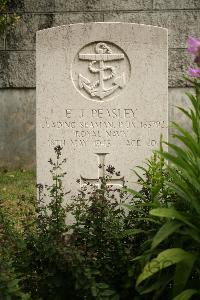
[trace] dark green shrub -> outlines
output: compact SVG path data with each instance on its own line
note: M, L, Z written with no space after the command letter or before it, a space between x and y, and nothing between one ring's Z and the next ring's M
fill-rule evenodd
M11 299L22 300L26 300L30 299L29 295L24 293L21 287L21 283L19 279L19 275L14 268L14 263L13 259L15 256L15 248L22 246L20 239L18 239L18 235L14 227L2 205L0 202L0 245L1 243L0 252L0 299L10 300Z
M6 262L6 265L1 267L5 270L1 275L4 281L1 286L6 286L2 292L6 289L9 296L9 288L12 284L13 290L13 294L10 299L17 299L21 291L30 295L30 299L67 299L76 299L73 290L71 276L68 266L68 259L65 248L65 234L67 230L65 223L65 211L63 207L63 203L64 193L62 187L62 178L64 174L60 172L60 164L65 162L59 162L61 154L59 146L55 149L57 157L55 164L51 159L53 184L46 188L50 199L48 205L43 205L43 198L44 194L42 185L37 185L40 193L39 203L35 202L35 210L28 211L27 216L24 216L20 231L16 230L10 219L6 217L5 211L0 206L1 226L2 234L0 235L1 247L1 254L2 260Z
M129 299L126 297L131 297L132 291L131 276L127 273L130 266L130 245L127 244L127 239L123 234L125 226L125 211L122 205L126 199L126 194L117 189L113 190L107 183L111 174L108 173L106 177L101 179L100 188L88 185L83 188L80 193L67 208L67 212L71 214L74 218L74 222L70 227L72 233L69 237L68 249L72 262L77 291L80 299Z
M63 200L65 195L63 191L62 182L62 178L65 174L60 171L60 166L66 162L64 160L60 162L61 152L61 147L55 147L56 157L56 161L54 162L50 160L53 182L51 186L45 188L40 184L38 184L39 196L39 200L36 204L35 210L37 215L36 217L30 218L30 222L25 221L24 225L24 229L22 237L24 244L23 248L18 249L15 268L21 274L23 274L21 281L23 289L31 294L31 299L74 299L71 275L68 266L68 258L65 249L65 236L67 229L65 222L65 210L63 206ZM42 202L45 200L49 200L48 204Z

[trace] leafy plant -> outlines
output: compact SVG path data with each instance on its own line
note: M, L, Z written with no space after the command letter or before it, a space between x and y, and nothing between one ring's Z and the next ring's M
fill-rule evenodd
M9 14L7 13L9 4L13 1L7 0L0 0L0 34L3 34L8 27L13 25L15 22L19 20L19 15L18 17L15 13L11 13Z
M125 210L122 205L126 200L126 192L123 192L118 189L108 185L109 180L113 173L115 173L114 167L108 166L106 176L100 179L99 186L90 185L89 183L82 187L78 196L73 199L72 203L67 206L67 213L72 215L74 219L73 223L70 227L72 233L69 237L68 246L69 256L71 257L78 299L129 299L134 292L132 289L132 274L129 275L131 251L132 246L129 242L127 236L123 234L125 226Z
M56 146L56 162L50 160L53 182L51 186L44 187L40 184L38 185L39 193L39 202L35 202L35 209L28 211L21 221L21 230L17 230L14 221L10 220L3 206L0 207L1 227L2 233L0 237L1 246L0 257L6 264L3 270L5 270L2 274L2 289L5 287L8 295L11 287L12 294L12 298L4 296L4 299L27 299L18 296L24 296L28 295L32 299L64 299L67 297L70 299L77 299L73 293L74 289L70 271L68 267L68 258L66 254L65 247L66 243L65 236L67 229L65 222L65 209L63 206L63 200L65 195L62 185L62 178L65 174L61 170L61 165L66 161L61 159L61 148ZM43 201L48 199L50 201L44 205ZM6 292L2 290L2 295Z
M3 206L1 200L0 205L0 240L1 244L0 251L0 299L4 299L7 300L11 299L22 300L26 300L30 299L28 294L24 293L21 287L19 278L14 266L13 258L15 253L15 249L17 246L21 246L20 241L18 238L18 235L15 229L13 222L9 218L9 216Z
M61 165L65 163L65 159L61 161L61 147L55 147L56 157L56 161L50 160L52 177L53 181L52 185L45 187L38 183L39 197L38 202L35 207L37 216L29 222L25 221L23 235L24 247L18 250L16 262L16 269L22 275L21 283L25 291L28 291L31 295L31 299L64 299L67 297L70 299L77 299L72 296L74 290L71 285L72 281L69 279L71 275L68 266L68 257L66 256L65 245L65 236L67 229L65 222L65 210L63 201L64 199L65 193L62 186L62 179L65 174L61 170Z
M86 299L103 299L105 293L109 299L150 299L144 295L139 295L137 291L132 288L132 283L136 281L142 266L147 262L151 255L149 248L156 231L164 224L164 220L159 220L153 216L149 216L149 211L153 208L166 208L172 206L176 199L178 197L166 183L171 178L163 157L156 153L154 153L151 159L148 160L146 167L139 168L143 175L136 172L139 178L138 182L141 187L139 192L126 188L121 190L110 188L107 183L112 175L108 173L105 178L101 178L101 183L99 188L87 184L69 206L68 204L67 213L73 215L74 221L70 228L73 232L69 236L69 255L72 259L72 264L74 268L73 272L75 279L78 297L82 300L82 295L85 295ZM100 286L105 288L107 292L98 289Z
M137 285L141 293L146 293L154 291L154 299L157 299L161 285L155 286L154 282L161 283L165 274L165 283L163 287L162 293L165 294L166 299L189 299L195 294L199 294L200 270L200 204L199 200L200 190L200 82L196 79L194 83L197 96L188 94L192 107L188 110L179 108L186 116L191 124L192 132L189 132L174 122L177 132L174 136L181 144L180 146L170 143L168 145L174 153L162 152L161 156L170 162L168 168L172 181L167 183L170 189L177 195L177 199L170 207L160 208L155 208L150 211L150 215L165 223L159 229L153 238L150 251L153 258L145 266L137 281ZM152 266L156 260L157 266L153 271Z

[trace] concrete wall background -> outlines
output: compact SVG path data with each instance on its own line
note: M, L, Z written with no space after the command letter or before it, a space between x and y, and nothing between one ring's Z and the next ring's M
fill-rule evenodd
M200 32L200 0L83 0L19 0L14 4L10 5L10 12L15 11L21 18L19 22L12 28L7 31L4 36L0 36L0 166L30 168L35 166L35 35L36 31L46 28L65 24L81 22L109 21L120 22L131 22L147 24L165 27L169 29L169 120L175 120L184 123L185 121L178 112L174 109L174 105L179 105L188 106L184 94L188 89L183 78L191 61L191 59L186 50L186 41L188 36L191 35L198 37Z

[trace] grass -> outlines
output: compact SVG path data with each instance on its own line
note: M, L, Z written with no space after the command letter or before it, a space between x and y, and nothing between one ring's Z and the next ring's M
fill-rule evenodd
M17 229L21 230L21 225L25 217L29 214L34 211L34 205L36 197L36 176L35 172L31 171L24 171L19 170L13 171L0 170L0 204L2 208L6 211L10 218L12 218L13 222Z
M1 200L11 200L15 201L22 197L28 198L31 197L35 197L35 187L36 179L35 172L31 171L23 171L19 170L15 171L10 171L0 170L0 196Z

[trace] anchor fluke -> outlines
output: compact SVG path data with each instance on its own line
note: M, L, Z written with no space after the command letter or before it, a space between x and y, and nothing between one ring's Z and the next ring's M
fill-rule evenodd
M125 74L123 73L122 75L115 78L114 82L118 87L123 88L124 87L126 82L125 78Z
M85 84L87 85L90 84L90 81L85 77L80 74L79 75L79 86L80 88L84 88Z

